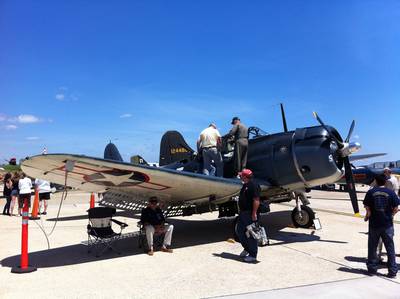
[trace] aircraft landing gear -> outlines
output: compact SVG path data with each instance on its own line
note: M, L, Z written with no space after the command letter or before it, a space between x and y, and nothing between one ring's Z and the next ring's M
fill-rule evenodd
M309 207L303 204L302 206L301 201L300 199L299 201L299 197L296 197L296 206L292 211L291 216L294 227L309 228L313 226L313 221L315 217L315 212Z

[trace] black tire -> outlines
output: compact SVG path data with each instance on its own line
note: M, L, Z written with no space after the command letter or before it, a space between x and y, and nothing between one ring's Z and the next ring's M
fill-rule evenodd
M315 218L315 213L310 207L303 205L301 205L301 219L296 207L293 209L291 214L291 218L294 226L296 227L305 228L309 228L313 226L313 221Z
M239 218L240 217L236 216L233 222L233 232L234 240L237 242L239 242L239 238L237 232L237 227Z

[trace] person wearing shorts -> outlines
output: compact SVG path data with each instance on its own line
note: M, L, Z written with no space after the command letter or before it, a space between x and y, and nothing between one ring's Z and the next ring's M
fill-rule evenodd
M22 173L21 178L18 183L19 189L19 207L22 208L24 204L24 201L27 200L28 202L28 207L30 207L30 201L31 195L32 183L31 179L27 177L25 173Z
M39 206L39 210L40 214L46 215L47 213L47 209L48 203L47 205L47 200L50 200L50 196L51 190L50 182L37 178L35 181L35 188L38 190L39 194L39 201L40 199ZM42 213L42 202L44 207L44 209Z

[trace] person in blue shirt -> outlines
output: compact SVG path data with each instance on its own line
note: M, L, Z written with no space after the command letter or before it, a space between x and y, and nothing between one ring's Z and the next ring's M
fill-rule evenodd
M377 273L378 263L377 248L380 237L381 237L386 249L388 258L388 278L395 278L398 270L396 262L395 248L393 238L394 234L393 217L398 211L399 200L396 194L391 190L385 187L386 179L385 175L382 174L375 177L376 186L368 191L363 202L366 210L365 221L369 221L368 242L368 257L367 264L368 272L373 275Z

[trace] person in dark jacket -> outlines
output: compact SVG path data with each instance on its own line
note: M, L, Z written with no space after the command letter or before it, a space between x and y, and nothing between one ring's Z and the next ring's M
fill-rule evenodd
M174 251L172 249L168 248L171 244L172 235L173 229L173 225L165 223L165 218L163 212L159 206L157 197L151 197L148 202L148 206L142 210L141 217L141 221L145 229L148 246L149 248L148 255L152 256L154 253L153 242L153 238L154 234L165 234L161 251L171 253Z
M8 215L10 216L11 195L12 187L11 174L9 173L7 173L4 178L4 185L3 194L6 199L6 203L3 210L3 215Z
M260 187L253 179L253 172L249 169L244 169L240 174L241 180L243 181L243 185L240 192L239 201L239 208L240 210L238 218L237 231L236 230L239 240L243 247L243 251L240 253L240 257L242 257L244 262L250 262L248 263L256 262L257 260L258 247L257 240L250 236L246 235L247 227L258 220L258 216L257 212L260 205Z
M234 117L231 123L233 126L227 135L229 137L234 139L235 144L234 161L236 175L237 174L242 171L246 167L247 163L248 141L248 129L245 125L241 123L240 117Z
M14 216L14 208L18 200L19 194L19 173L17 172L15 172L11 178L12 184L11 198L10 213L11 216ZM22 208L20 209L19 210L19 214L21 217L21 212Z
M377 185L368 191L363 202L366 210L365 221L369 221L368 242L368 255L367 266L369 274L377 274L378 262L377 250L379 239L381 238L385 246L387 254L388 260L387 264L388 268L388 278L395 278L398 270L396 259L395 248L393 239L394 233L393 218L398 210L399 200L396 194L391 190L385 187L386 179L385 175L380 174L375 179Z

